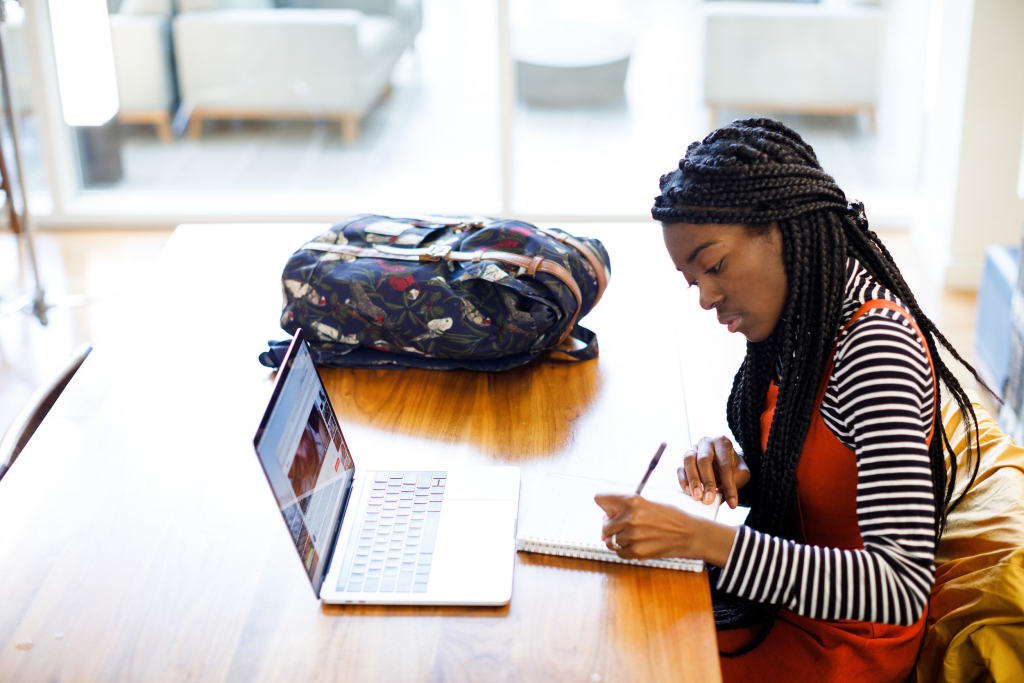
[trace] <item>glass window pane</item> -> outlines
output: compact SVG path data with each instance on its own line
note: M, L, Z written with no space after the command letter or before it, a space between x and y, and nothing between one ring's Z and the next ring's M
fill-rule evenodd
M121 157L121 177L92 185L98 189L144 195L171 202L258 195L263 205L278 213L347 213L371 210L499 213L501 198L495 7L490 2L423 0L178 0L174 16L152 12L171 3L124 0L110 16L120 103L118 135L106 143ZM221 5L248 9L209 10Z
M647 216L661 175L674 167L690 143L734 119L762 115L778 118L797 130L815 149L822 164L852 196L918 193L923 132L926 126L923 92L928 36L928 1L894 3L890 10L871 0L824 0L820 2L676 0L511 0L513 52L518 80L514 128L514 211L528 215Z
M641 216L647 214L660 176L675 164L686 144L705 132L706 117L694 87L699 81L699 52L695 44L699 33L693 21L695 3L690 2L535 0L512 0L511 7L513 58L516 62L518 95L514 125L514 211L530 215L598 215Z
M32 87L32 77L28 52L24 9L16 2L8 0L5 4L7 13L5 51L5 56L13 102L19 118L20 148L25 186L28 196L30 210L36 213L45 213L49 211L50 199L40 140L38 114ZM0 115L6 121L2 127L4 138L4 149L9 154L13 154L5 110Z

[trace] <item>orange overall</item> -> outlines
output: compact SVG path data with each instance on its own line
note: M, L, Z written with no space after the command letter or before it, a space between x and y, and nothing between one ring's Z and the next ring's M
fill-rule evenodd
M910 626L897 626L861 621L812 619L782 608L773 628L763 643L745 655L721 659L723 679L726 683L748 683L752 681L805 681L817 683L905 681L915 666L923 635L926 615ZM845 549L864 549L856 509L858 472L855 453L840 442L822 420L820 408L834 363L830 361L821 380L815 408L796 471L799 515L804 542L814 546ZM753 627L718 632L718 644L721 651L733 651L750 642L759 629ZM778 384L772 383L761 419L762 448L766 448L778 394ZM872 308L890 308L906 313L894 303L884 300L873 300L861 307L846 326Z

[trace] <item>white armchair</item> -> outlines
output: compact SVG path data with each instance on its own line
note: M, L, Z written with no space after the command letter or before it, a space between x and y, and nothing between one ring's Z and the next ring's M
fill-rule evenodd
M171 109L175 100L175 89L171 55L169 5L167 14L133 11L140 4L126 2L119 13L110 15L111 37L120 105L118 120L123 123L141 123L154 125L161 141L167 143L173 140L171 129Z
M405 36L406 41L411 45L423 24L422 7L421 0L276 0L276 6L281 7L316 9L352 9L361 11L366 14L385 16L393 18L398 22Z
M340 120L343 140L350 143L358 139L360 122L372 106L389 92L391 70L410 42L396 18L366 14L352 9L281 9L265 9L184 12L173 19L173 36L180 93L184 106L191 107L190 136L199 137L204 119L229 118L307 118Z
M881 7L832 0L815 4L748 2L705 2L705 49L704 94L712 115L713 128L718 109L728 108L827 114L847 114L865 111L873 118L876 105L883 34L883 11Z

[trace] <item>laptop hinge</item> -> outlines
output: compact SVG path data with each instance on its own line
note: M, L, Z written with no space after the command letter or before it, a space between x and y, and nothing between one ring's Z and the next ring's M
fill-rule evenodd
M328 541L327 552L325 557L323 578L326 578L330 573L334 552L343 523L344 517L347 511L347 507L352 497L352 492L355 487L355 479L357 474L353 473L343 498L334 531ZM322 588L322 579L321 581L321 587L318 587L318 596Z

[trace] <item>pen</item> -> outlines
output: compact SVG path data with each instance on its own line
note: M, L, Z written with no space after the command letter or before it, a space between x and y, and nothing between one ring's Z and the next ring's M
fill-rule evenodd
M650 476L656 467L661 457L667 446L668 445L664 442L660 444L660 445L650 463L645 475L637 488L635 494L640 495Z

